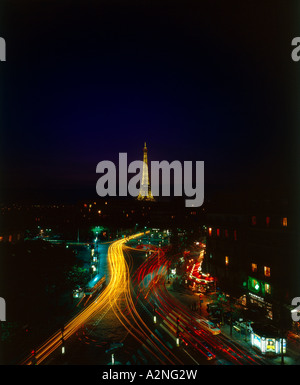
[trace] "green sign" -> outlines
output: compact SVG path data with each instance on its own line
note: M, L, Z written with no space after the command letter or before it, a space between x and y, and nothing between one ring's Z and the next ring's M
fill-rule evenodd
M95 235L99 234L106 229L105 228L105 227L100 226L96 226L91 229L91 230L94 234Z
M248 279L248 290L252 292L252 293L259 294L264 296L265 292L265 286L264 282L261 281L255 278L249 276Z

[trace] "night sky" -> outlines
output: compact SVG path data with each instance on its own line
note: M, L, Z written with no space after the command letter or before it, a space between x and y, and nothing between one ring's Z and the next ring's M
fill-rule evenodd
M205 191L228 189L267 188L271 191L292 189L296 172L294 167L296 154L296 80L300 64L291 61L291 39L300 34L296 27L295 7L283 1L262 2L258 1L101 1L10 1L2 1L0 36L5 37L7 48L7 61L0 63L2 112L1 117L1 201L43 201L75 199L85 197L96 198L96 164L103 160L117 161L119 152L127 152L129 161L142 159L143 144L147 141L149 160L205 160Z

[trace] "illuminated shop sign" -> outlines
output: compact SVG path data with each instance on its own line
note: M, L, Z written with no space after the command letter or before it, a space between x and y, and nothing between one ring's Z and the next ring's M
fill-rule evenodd
M260 336L256 333L252 333L251 336L251 345L254 347L258 348L263 354L268 353L281 354L281 345L283 345L283 354L287 353L286 352L286 339L285 339L277 338L272 338L274 337L268 338L269 337Z
M259 295L265 296L265 294L271 294L271 285L265 282L252 277L248 276L248 290L253 293L256 294L261 294Z
M248 279L248 289L252 292L257 293L261 293L262 291L263 286L261 282L261 281L258 280L249 276Z
M251 336L251 340L252 346L256 346L257 348L261 350L261 337L258 335L254 333L252 333Z
M264 298L249 292L250 302L260 307L265 309L267 318L272 319L273 319L272 303L266 302Z

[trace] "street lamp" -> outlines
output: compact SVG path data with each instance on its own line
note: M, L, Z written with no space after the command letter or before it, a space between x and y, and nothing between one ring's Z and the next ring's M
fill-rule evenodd
M179 335L179 317L177 317L177 323L176 338L176 344L178 348L180 344Z
M64 334L64 326L61 327L62 339L62 351L61 349L62 354L65 354L65 349Z

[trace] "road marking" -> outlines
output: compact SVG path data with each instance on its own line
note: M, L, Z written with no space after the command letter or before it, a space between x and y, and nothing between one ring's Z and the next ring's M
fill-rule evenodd
M186 323L189 323L190 319L188 318L187 317L187 316L182 313L181 314L174 310L170 313L173 314L175 314L179 319L183 319Z
M171 338L175 340L175 338L174 334L172 334L163 324L160 324L160 326L165 332L169 334L169 336L173 337Z
M201 365L184 349L183 349L184 352L198 365Z

